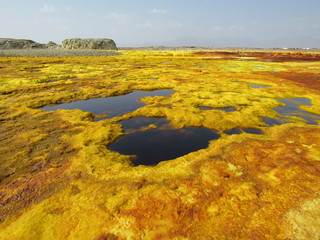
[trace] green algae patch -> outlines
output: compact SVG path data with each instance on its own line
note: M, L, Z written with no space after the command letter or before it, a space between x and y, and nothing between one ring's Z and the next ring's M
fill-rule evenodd
M299 108L316 116L320 114L319 74L320 62L311 54L268 54L207 52L203 53L185 52L123 51L121 56L99 57L0 58L0 126L1 130L0 151L1 158L0 181L0 239L160 239L287 239L317 239L318 224L312 220L320 217L314 209L319 205L320 135L319 124L310 125L295 116L290 117L290 122L279 125L269 125L263 120L280 118L277 108L286 106L278 99L310 98L310 105L299 104ZM208 147L153 166L133 166L130 157L108 149L109 145L126 134L121 122L138 117L165 118L173 129L182 129L186 127L207 128L219 133L220 138L209 141ZM121 96L137 90L149 91L169 89L174 92L168 96L148 96L138 99L144 106L111 118L95 120L97 116L93 112L77 109L69 110L43 111L38 108L83 100ZM140 131L156 130L156 125L148 125ZM228 135L224 132L241 128L240 133ZM246 129L259 130L262 134L253 134ZM221 111L230 107L235 111ZM311 216L307 209L313 209Z

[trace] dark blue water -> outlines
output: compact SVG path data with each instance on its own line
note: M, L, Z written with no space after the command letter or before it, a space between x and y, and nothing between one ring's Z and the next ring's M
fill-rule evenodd
M216 132L206 128L202 128L186 127L182 129L176 129L172 128L167 120L163 118L151 118L141 117L127 120L120 122L123 126L125 134L116 141L108 146L110 150L119 152L124 155L133 155L132 162L134 166L143 165L148 165L150 166L155 165L162 161L170 160L198 150L207 148L210 140L217 139L221 136ZM155 124L159 128L144 130L143 128L151 124Z
M215 108L203 106L198 106L199 109L204 110L211 110Z
M241 134L242 133L241 129L230 129L232 130L228 130L224 132L224 133L228 135Z
M259 129L250 128L248 129L235 129L237 128L229 130L228 130L224 132L225 134L229 135L240 134L244 132L246 133L253 134L263 134L263 131Z
M80 109L84 111L92 112L96 115L101 115L106 114L109 116L106 118L111 118L117 116L122 115L126 113L134 111L139 108L145 105L137 100L142 97L151 96L151 97L156 96L163 96L167 97L174 92L171 90L159 90L155 91L134 91L131 93L125 95L108 97L106 98L98 98L86 100L81 100L63 104L40 108L41 110L50 111L54 111L58 109L66 109L70 110L75 109Z
M279 117L277 118L279 119L271 118L264 117L263 119L262 117L262 121L270 126L279 125L285 124L284 123L284 121L281 121Z
M182 129L176 129L172 128L168 120L160 118L137 117L127 120L121 121L123 128L124 135L108 146L110 150L118 152L125 155L132 155L132 162L134 166L143 165L155 165L162 161L171 160L176 158L198 150L207 148L210 140L218 139L221 136L215 131L205 128L186 127ZM107 114L109 118L125 114L144 106L138 99L147 96L168 96L174 92L171 90L160 90L156 91L134 91L130 94L112 97L83 100L48 107L40 108L43 110L50 111L54 111L58 109L79 109L99 115ZM298 117L307 123L316 125L320 119L319 115L309 113L300 109L300 105L312 105L310 100L306 98L292 98L288 99L276 99L286 105L274 109L278 114L277 118L263 118L262 120L270 126L284 124L290 122L296 122L300 120L290 120L290 116ZM245 133L254 134L263 134L263 131L259 129L238 129L236 128L223 132L229 135ZM212 108L199 105L199 109L206 110L216 109L228 112L236 111L235 107L221 108Z
M280 125L292 122L304 122L311 125L318 125L318 121L320 121L320 115L309 113L305 111L300 108L301 105L306 105L311 106L312 104L310 99L306 98L290 98L286 99L276 99L286 105L279 107L273 109L279 114L276 118L262 118L263 122L269 125L269 126ZM226 134L231 135L236 134L240 134L244 132L251 134L263 134L263 131L259 129L233 129L223 132ZM299 117L294 119L290 118L292 116Z
M261 85L252 83L246 83L249 85L253 88L266 88L271 87L266 85Z
M227 107L215 108L203 106L199 106L199 109L204 110L214 110L212 109L217 110L219 110L227 112L234 112L236 110L235 107Z
M228 112L232 112L236 111L236 108L234 107L226 107L224 108L214 108L214 109L223 111Z
M284 103L286 105L285 106L278 107L273 109L278 113L278 117L276 119L272 118L262 118L263 121L267 124L271 126L275 125L279 125L291 122L304 122L311 125L318 125L318 121L320 121L320 115L309 113L301 109L300 106L303 105L311 106L312 104L310 99L306 98L290 98L286 99L276 99L280 102ZM291 119L290 116L298 117L301 119Z
M254 134L263 134L263 131L259 129L250 128L248 129L242 129L245 133Z
M139 130L140 129L145 128L152 124L157 126L159 130L160 129L167 128L171 128L171 127L168 121L164 118L160 118L142 117L136 117L128 120L124 120L120 122L122 124L124 132L131 132L135 130Z

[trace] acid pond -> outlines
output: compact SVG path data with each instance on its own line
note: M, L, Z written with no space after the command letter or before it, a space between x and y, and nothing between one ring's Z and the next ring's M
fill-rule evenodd
M320 120L320 115L309 113L305 111L300 108L300 105L306 105L311 106L312 104L309 98L289 98L287 99L277 99L277 100L286 105L285 106L278 107L273 109L278 113L278 117L276 119L274 118L262 118L262 120L266 123L271 126L274 125L279 125L291 122L304 122L307 124L313 125L317 125Z
M246 83L253 88L267 88L271 86L257 84L251 83Z
M263 134L263 131L259 129L252 128L242 129L235 129L237 128L229 130L228 130L224 132L224 133L228 135L239 134L243 133L256 134Z
M212 130L205 128L200 128L186 127L182 129L175 129L171 127L168 121L164 118L156 118L139 117L119 122L123 125L125 135L109 146L109 149L125 155L135 155L133 162L134 165L154 165L162 161L173 159L207 147L210 140L216 139L221 136ZM66 110L79 109L93 113L97 115L107 114L109 118L125 114L145 105L137 99L148 96L168 96L174 92L171 90L159 90L150 92L140 91L135 91L130 94L112 97L83 100L52 106L41 108L43 110L50 111L54 111L58 109L68 109Z
M112 118L130 112L134 111L139 108L145 105L137 99L148 96L154 97L152 96L163 96L167 97L175 91L171 90L157 90L155 91L134 91L131 93L125 95L108 97L109 98L98 98L86 100L82 100L76 101L69 103L62 104L46 107L40 108L43 110L50 111L54 111L58 109L65 109L69 110L76 109L80 109L84 111L92 112L96 115L102 115L106 114L109 116L106 118Z
M286 99L276 99L286 105L279 107L273 109L278 113L277 118L268 118L266 117L262 118L263 122L270 126L286 124L292 122L304 122L311 125L317 125L320 120L320 115L309 113L301 109L299 105L306 105L311 106L312 104L309 98L290 98ZM251 128L253 129L233 129L223 132L228 135L239 134L243 133L256 134L263 134L263 130Z
M203 106L199 106L199 109L204 110L219 110L227 112L232 112L236 111L236 108L231 106L232 107L227 107L215 108Z
M210 141L221 137L216 131L206 128L187 127L180 129L176 129L171 126L168 120L163 118L136 117L119 122L123 127L123 135L114 142L107 146L110 150L118 152L124 155L128 155L132 156L132 162L134 166L143 165L155 165L162 161L170 160L207 147ZM53 111L59 109L79 109L99 115L107 114L109 118L125 114L144 106L144 103L139 102L139 98L149 96L168 96L174 92L171 90L159 90L155 91L134 91L130 94L112 97L83 100L42 108L42 110ZM273 109L278 113L277 118L262 118L263 121L270 126L284 124L290 122L299 122L303 121L309 124L317 124L320 120L320 116L303 111L299 105L312 105L310 100L306 98L291 98L287 99L276 99L285 105ZM235 128L223 132L228 135L247 133L250 134L263 134L262 129L250 128L243 129ZM219 110L231 113L237 111L236 107L215 108L204 106L197 106L202 110ZM265 86L253 85L254 88Z
M169 121L164 118L156 118L139 117L119 122L123 125L124 131L124 136L121 137L116 141L108 146L110 150L118 152L124 155L133 155L132 162L134 166L143 165L155 165L162 161L170 160L198 150L207 148L210 140L218 139L221 136L216 132L206 128L201 128L187 127L180 129L175 129L170 126Z

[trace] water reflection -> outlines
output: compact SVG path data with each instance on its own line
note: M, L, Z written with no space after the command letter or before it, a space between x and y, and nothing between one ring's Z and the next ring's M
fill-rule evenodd
M250 128L246 129L239 129L235 128L235 129L228 130L224 132L225 134L229 135L240 134L244 132L246 133L253 134L263 134L263 131L259 129Z
M203 106L198 106L199 109L204 110L211 110L215 108Z
M215 108L203 106L202 106L197 107L202 110L214 110L212 109L217 110L219 110L227 112L232 112L236 111L236 108L231 106L232 107L227 107Z
M263 134L263 131L259 129L249 128L247 129L242 129L245 133L254 134Z
M186 127L182 129L176 129L172 128L167 120L163 118L149 118L141 117L127 120L120 122L123 126L125 135L117 140L117 141L108 146L110 150L118 152L125 155L135 155L132 160L133 165L137 166L140 165L155 165L162 161L170 160L207 147L210 140L217 139L221 136L216 132L206 128L202 128ZM146 130L142 128L151 124L153 124L158 127ZM139 130L137 131L130 131L133 129Z
M285 106L278 107L273 109L280 115L275 119L271 118L262 118L263 121L267 124L271 126L274 125L279 125L291 122L304 122L311 125L318 125L318 121L320 121L320 115L309 113L305 111L300 108L300 105L306 105L311 106L312 104L310 99L306 98L290 98L286 99L276 99L280 102L284 103L286 105ZM293 119L289 117L297 117Z
M241 129L230 129L232 130L228 130L224 132L224 133L228 135L241 134L242 133Z
M234 107L223 107L221 108L214 108L214 109L223 111L228 112L232 112L236 111L236 108Z
M142 117L137 117L122 121L120 122L122 125L125 133L126 132L131 132L135 130L137 130L148 127L148 126L153 125L157 126L158 129L169 128L171 128L168 121L164 118L160 118Z
M253 88L267 88L271 86L257 84L251 83L246 83L249 85Z
M163 96L167 97L174 92L171 90L158 90L156 91L134 91L129 94L104 98L98 98L86 100L82 100L76 101L69 103L62 104L46 107L41 108L41 110L50 111L54 111L58 109L66 109L70 110L75 109L80 109L84 111L92 112L96 115L101 115L106 114L109 116L106 118L110 118L130 112L144 106L145 105L137 100L143 97L149 96L153 97L154 96Z

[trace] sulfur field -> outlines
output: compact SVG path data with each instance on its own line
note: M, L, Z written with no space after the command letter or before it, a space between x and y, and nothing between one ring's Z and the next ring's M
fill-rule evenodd
M141 239L208 240L232 239L281 240L320 240L320 53L239 51L145 51L121 50L121 55L80 57L0 57L0 239L5 240L82 240L137 240Z

